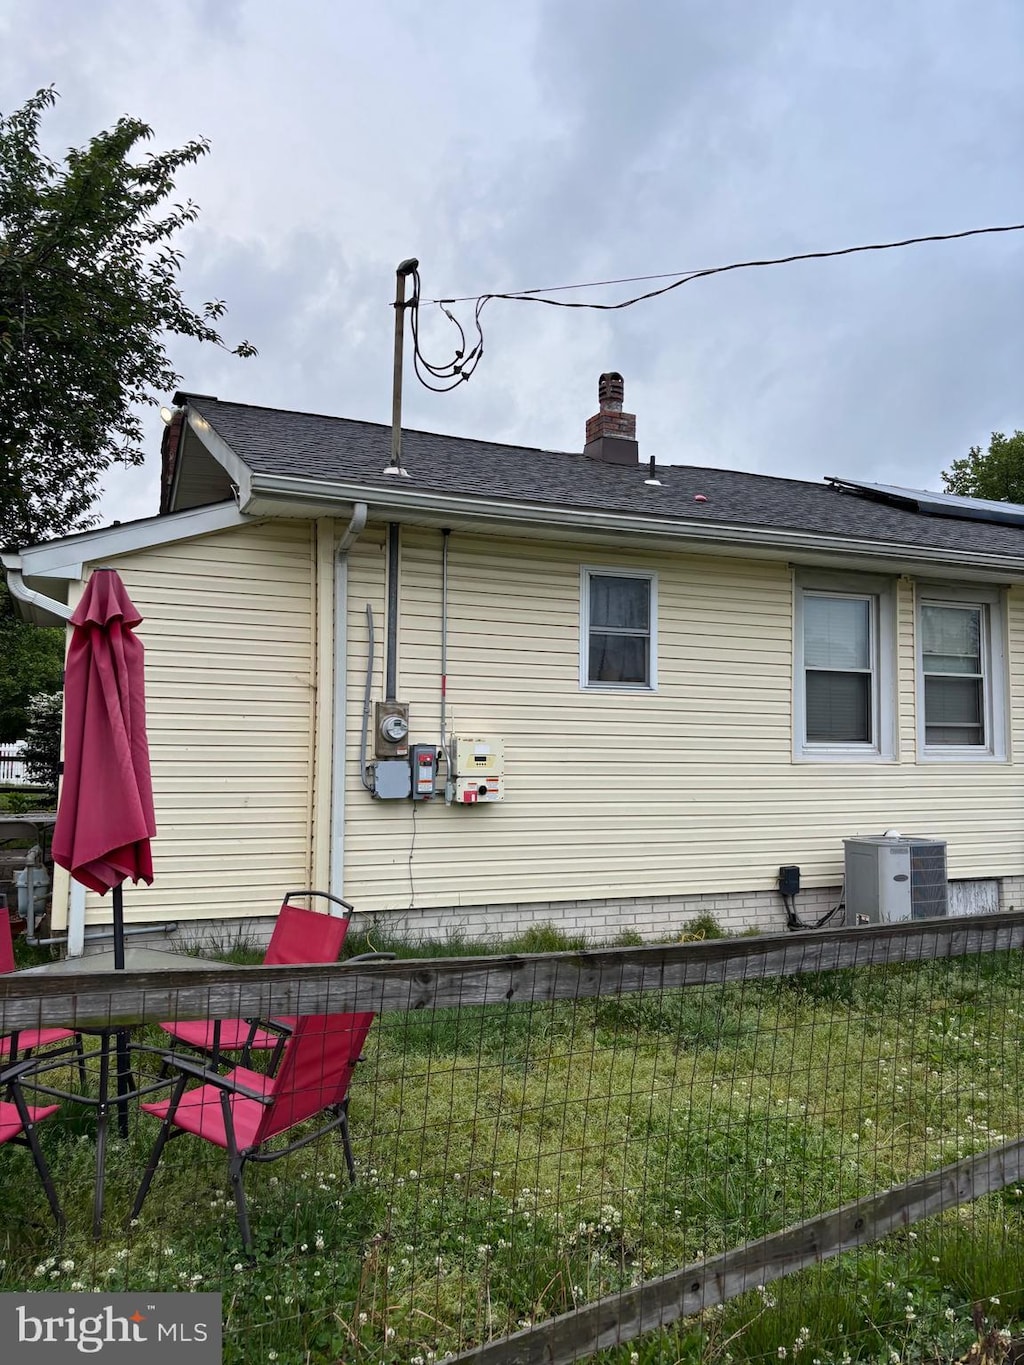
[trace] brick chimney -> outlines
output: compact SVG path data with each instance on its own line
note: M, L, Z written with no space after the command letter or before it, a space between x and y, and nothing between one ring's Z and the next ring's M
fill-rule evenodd
M600 375L598 388L599 412L587 420L584 454L590 458L613 464L635 465L639 459L635 415L623 411L624 383L623 376L615 371Z

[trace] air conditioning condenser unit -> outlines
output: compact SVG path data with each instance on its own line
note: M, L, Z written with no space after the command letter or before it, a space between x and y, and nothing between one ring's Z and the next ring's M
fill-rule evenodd
M857 837L844 840L846 887L846 921L848 926L884 923L947 916L948 898L945 841L921 836L893 836Z

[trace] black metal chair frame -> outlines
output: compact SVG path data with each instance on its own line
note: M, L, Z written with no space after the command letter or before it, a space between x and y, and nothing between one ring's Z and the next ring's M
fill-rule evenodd
M18 1060L18 1052L22 1053L22 1060L33 1059L41 1063L47 1063L68 1053L74 1053L83 1089L87 1083L86 1056L82 1034L76 1032L73 1039L58 1045L51 1043L36 1044L25 1048L18 1048L20 1033L26 1030L14 1030L1 1036L10 1040L9 1056L13 1064ZM39 1051L44 1047L47 1051Z
M282 1147L269 1149L264 1145L251 1148L240 1148L236 1139L229 1095L238 1094L267 1106L273 1102L273 1096L266 1096L184 1057L168 1054L165 1059L181 1072L171 1096L171 1106L153 1148L130 1214L131 1220L137 1217L147 1196L164 1149L169 1141L188 1134L186 1129L173 1129L175 1113L190 1080L197 1079L219 1089L227 1142L228 1168L242 1242L246 1251L252 1251L253 1242L243 1181L246 1162L268 1163L289 1155L335 1130L339 1130L350 1181L355 1184L356 1174L347 1121L348 1098L333 1108L333 1116L329 1122Z
M332 1131L339 1130L347 1169L351 1183L356 1183L356 1171L349 1133L347 1096L337 1105L324 1108L332 1116L329 1122L282 1147L269 1148L265 1143L249 1148L240 1148L236 1138L229 1097L233 1093L269 1106L276 1097L252 1089L188 1058L167 1052L163 1056L164 1069L174 1066L181 1074L174 1086L167 1115L163 1120L130 1214L130 1220L138 1216L148 1193L164 1149L169 1141L186 1134L187 1130L180 1128L172 1132L176 1111L190 1079L197 1079L219 1089L227 1146L229 1174L243 1246L247 1252L252 1252L253 1242L243 1182L244 1169L247 1162L267 1163L278 1160L318 1140ZM368 952L349 959L343 965L348 966L368 961L395 960L395 952Z
M116 1111L118 1130L122 1138L128 1137L128 1103L167 1087L166 1080L158 1079L144 1085L137 1085L131 1069L130 1052L151 1052L146 1046L129 1044L128 1031L121 1025L81 1027L99 1037L99 1047L88 1052L81 1051L79 1066L81 1075L85 1077L85 1060L99 1059L99 1073L97 1095L87 1094L84 1082L81 1094L44 1084L38 1078L48 1072L66 1068L71 1046L66 1047L64 1056L58 1051L39 1054L29 1062L29 1088L32 1093L82 1104L97 1110L96 1141L96 1173L94 1183L92 1232L95 1240L101 1236L105 1197L105 1177L107 1142L111 1110ZM112 1069L116 1078L116 1087L112 1094L110 1083ZM111 1067L112 1043L116 1065Z
M272 1051L267 1073L274 1075L279 1064L285 1043L293 1031L292 1026L283 1020L252 1018L245 1019L249 1026L248 1036L240 1051L239 1065L251 1069L252 1063L253 1044L260 1032L278 1035L278 1041ZM308 889L287 891L282 900L282 908L298 898L321 898L342 909L346 913L337 917L351 921L355 909L352 904L328 892ZM207 1058L217 1067L223 1059L224 1050L234 1052L234 1048L223 1049L220 1040L220 1020L213 1020L213 1041L208 1048L176 1038L178 1046L187 1048L202 1057ZM167 1067L165 1063L160 1075L167 1075Z
M58 1229L63 1233L66 1227L66 1219L58 1198L51 1174L42 1152L36 1132L36 1124L31 1115L20 1084L22 1078L33 1072L40 1065L35 1058L14 1063L0 1071L0 1088L5 1088L17 1110L22 1126L22 1132L8 1139L4 1145L14 1145L26 1147L30 1151Z

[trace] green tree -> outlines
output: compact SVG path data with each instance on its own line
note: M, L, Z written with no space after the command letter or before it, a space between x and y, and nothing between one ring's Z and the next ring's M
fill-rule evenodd
M29 780L44 787L49 800L56 800L59 778L63 695L60 691L53 693L40 693L30 699L28 705L28 721L24 744L23 753Z
M0 585L0 743L20 739L25 735L29 720L29 701L34 694L57 692L61 688L64 657L65 630L61 628L41 628L17 619L6 588Z
M1024 504L1024 431L1018 430L1009 437L999 432L993 432L987 451L978 446L971 448L966 457L953 461L950 470L941 472L946 491L955 495Z
M132 160L138 146L153 135L146 123L126 116L57 163L39 151L39 124L57 96L52 88L38 91L20 110L0 118L0 545L18 546L87 526L103 472L115 461L131 465L143 462L141 405L154 404L181 381L168 360L165 340L175 334L229 349L214 325L225 311L222 301L207 302L197 313L184 302L177 282L183 255L171 242L198 214L193 202L169 203L176 173L208 152L207 141L197 139L176 150ZM244 341L232 353L245 357L256 352Z

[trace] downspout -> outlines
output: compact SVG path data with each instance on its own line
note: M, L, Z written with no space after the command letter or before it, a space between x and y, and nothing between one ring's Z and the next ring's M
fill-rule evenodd
M58 617L65 622L69 621L73 611L71 607L25 586L20 570L9 567L6 571L8 588L15 599L37 608L41 611Z
M329 891L339 897L343 895L344 871L346 721L347 651L348 552L366 526L368 514L367 503L355 503L351 519L339 542L335 559L334 608L334 671L333 698L334 718L332 751L330 857Z
M25 586L20 568L13 568L8 562L5 566L8 589L14 599L34 608L44 614L56 617L67 625L73 613L72 607ZM85 887L68 877L69 897L66 936L56 936L48 942L66 942L68 956L81 956L84 950L85 930ZM51 898L56 895L56 878L51 888ZM30 940L34 945L43 940Z
M85 886L71 878L69 885L68 909L66 939L66 957L77 958L83 955L86 941L85 928Z

